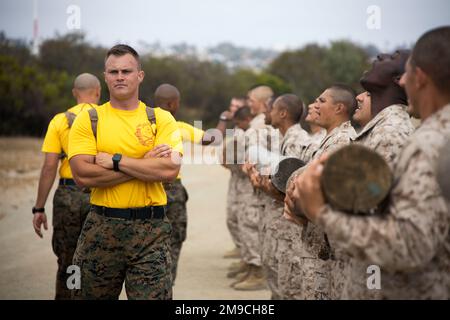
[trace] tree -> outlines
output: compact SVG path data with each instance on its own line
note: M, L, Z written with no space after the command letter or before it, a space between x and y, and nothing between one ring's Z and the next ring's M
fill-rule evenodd
M244 96L254 85L269 85L277 95L290 92L297 94L307 103L313 100L328 86L336 82L344 82L357 89L359 80L364 70L368 68L367 50L347 41L332 42L329 47L312 44L299 50L284 52L271 63L267 69L261 72L249 69L231 69L219 62L202 61L192 56L176 56L156 57L149 55L140 57L145 77L140 89L140 99L150 104L156 87L163 83L169 83L178 87L182 96L182 106L178 117L184 121L201 120L205 121L205 127L215 125L219 115L229 104L230 99L234 96ZM31 55L29 45L24 41L9 39L0 31L0 134L5 135L21 134L44 135L49 120L57 113L63 111L75 103L71 93L74 78L80 73L89 72L103 79L104 59L108 49L90 44L82 33L71 33L46 40L42 43L39 58ZM108 101L108 94L105 83L101 81L103 89L101 101ZM232 47L222 46L223 51Z
M324 61L324 68L330 73L332 81L337 82L344 83L351 86L356 90L360 90L359 81L363 73L369 66L368 62L369 58L367 52L362 48L348 41L338 41L332 43L330 48L327 51Z
M369 67L367 54L364 49L352 43L344 41L332 42L331 47L325 47L314 44L309 45L299 50L282 53L279 57L272 62L268 68L268 72L276 75L291 85L294 93L300 96L307 103L311 102L327 87L338 82L347 84L351 86L356 90L359 90L359 80L365 70Z
M17 58L10 56L0 55L0 135L20 135L24 134L39 135L44 134L48 123L53 115L66 109L72 104L70 92L71 86L67 73L56 71L44 72L36 65L22 65Z

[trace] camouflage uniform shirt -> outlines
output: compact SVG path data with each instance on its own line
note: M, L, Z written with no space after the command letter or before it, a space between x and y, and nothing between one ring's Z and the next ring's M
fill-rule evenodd
M379 267L381 271L381 283L380 298L387 299L449 299L450 241L450 221L449 204L442 196L435 174L436 164L440 149L450 134L450 104L427 118L408 140L397 161L394 173L395 180L388 205L383 215L364 218L349 215L331 210L328 205L322 208L318 223L327 233L332 243L344 249L356 259Z

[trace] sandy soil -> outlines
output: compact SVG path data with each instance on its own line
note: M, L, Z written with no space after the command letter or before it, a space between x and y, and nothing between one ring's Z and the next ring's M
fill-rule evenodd
M44 235L44 239L38 238L33 231L31 209L35 200L40 169L43 158L39 150L43 140L31 138L0 138L0 228L0 299L52 299L54 295L54 286L56 270L56 259L51 248L51 228ZM182 172L184 184L188 190L190 198L188 202L188 237L183 247L180 260L177 280L174 289L174 299L269 299L270 293L266 290L247 292L236 291L229 287L231 280L225 277L227 266L234 260L222 259L222 254L233 246L225 224L225 202L229 173L218 165L196 165L192 164L183 166ZM47 202L46 211L51 213L51 204L55 185ZM122 292L121 299L126 299L126 295Z

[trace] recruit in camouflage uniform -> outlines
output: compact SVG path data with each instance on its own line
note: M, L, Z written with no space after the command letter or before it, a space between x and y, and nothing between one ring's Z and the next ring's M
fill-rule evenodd
M281 215L280 206L282 211L282 204L272 198L259 190L257 192L257 198L263 205L262 211L260 213L259 228L259 232L261 252L261 262L267 282L267 284L272 294L272 300L280 299L280 295L278 287L277 264L278 259L276 257L277 248L273 240L273 229L272 225L275 218ZM281 135L279 131L272 129L270 139L273 143L271 145L271 152L279 151L280 142Z
M323 139L325 138L326 134L326 130L323 129L313 134L309 134L309 143L300 150L300 155L301 156L297 157L305 163L307 163L311 161L313 153L318 149Z
M296 298L300 299L317 300L330 299L331 281L330 271L332 260L332 252L326 235L322 227L315 225L308 221L302 226L301 235L301 241L293 249L299 252L297 260L291 260L286 257L286 261L281 261L281 264L288 270L294 270L292 281L296 283L298 292ZM318 149L313 154L313 159L318 158L326 152L329 154L337 149L350 143L352 139L356 137L356 133L350 122L350 120L342 123L339 127L334 128L321 142ZM302 168L292 175L297 175Z
M398 159L395 169L394 187L391 192L389 204L383 215L363 218L354 216L331 210L328 204L323 208L317 222L326 232L331 242L367 265L377 265L381 270L381 289L378 296L383 299L450 299L448 290L450 258L450 238L449 233L450 223L448 204L442 196L436 180L435 170L437 158L446 138L450 137L450 104L427 118L408 140ZM351 292L357 296L358 292Z
M247 177L242 171L239 165L226 164L230 171L230 177L228 186L227 199L227 208L226 206L227 214L226 221L227 227L229 231L234 244L239 250L241 247L241 241L239 236L238 223L238 215L240 211L240 206L242 202L240 189L243 185L248 183ZM244 131L239 128L234 128L234 137L244 137Z
M239 188L241 193L242 200L238 219L239 235L241 239L242 246L241 254L244 262L249 265L255 266L261 268L261 215L264 210L267 196L258 191L255 191L247 177L246 183ZM265 114L258 114L250 123L250 127L245 133L247 147L256 146L271 150L271 140L275 130L272 127L265 124ZM260 272L257 277L261 277Z
M286 269L282 262L295 258L295 253L298 253L297 249L301 230L300 226L289 221L282 217L284 204L275 200L271 200L271 206L266 209L264 213L265 217L264 225L266 230L262 244L262 254L263 264L266 270L268 285L272 292L272 299L296 299L297 283L294 282L295 277L292 271ZM310 142L310 138L306 131L301 128L300 124L295 124L288 129L283 137L280 147L280 155L290 157L299 157L301 152Z
M407 106L401 105L393 105L384 109L365 125L352 142L361 144L375 151L381 155L389 166L392 171L394 167L397 158L414 129L410 117L406 111ZM350 257L338 247L330 239L330 243L336 260L333 261L331 285L331 299L374 299L378 298L378 290L368 290L366 283L367 277L367 269L368 265Z

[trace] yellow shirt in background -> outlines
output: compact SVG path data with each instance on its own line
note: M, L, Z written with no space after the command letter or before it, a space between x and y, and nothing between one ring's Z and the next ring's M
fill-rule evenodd
M193 143L200 144L203 138L203 136L205 132L204 131L189 124L181 121L177 121L177 124L180 130L181 135L183 142L188 141L192 142Z
M183 142L189 142L199 144L201 144L202 139L205 132L204 131L189 124L181 121L177 121L177 125L178 125ZM179 173L177 177L177 179L181 179L181 173Z
M183 152L182 142L176 121L170 113L159 108L155 108L156 126L150 124L147 116L145 103L140 102L138 108L132 111L115 109L109 102L96 108L98 113L97 141L94 137L88 112L82 112L77 118L70 131L69 140L69 159L77 155L95 155L99 152L105 152L110 154L119 153L125 156L140 159L156 145L165 144L171 146L174 151ZM91 203L96 205L114 208L128 208L158 205L166 205L167 199L163 186L161 182L145 182L135 179L112 187L100 188L92 188L91 197Z
M63 152L68 155L69 126L67 117L66 117L65 113L59 113L52 119L49 125L43 144L42 148L42 152L49 153L55 153L59 154ZM62 159L61 164L59 171L60 177L67 179L73 179L72 174L70 169L69 162L67 157ZM67 110L77 115L82 111L91 109L91 107L98 107L94 104L81 103Z

